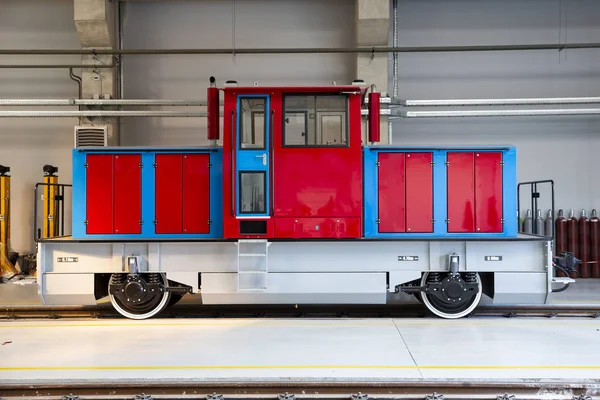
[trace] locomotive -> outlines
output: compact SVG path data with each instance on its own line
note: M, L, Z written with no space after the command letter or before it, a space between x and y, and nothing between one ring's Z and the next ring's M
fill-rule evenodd
M379 145L381 96L375 87L357 81L347 86L283 87L240 86L231 81L219 88L211 77L207 109L210 146L157 148L139 147L78 147L72 151L72 235L38 240L38 281L40 298L48 305L93 305L108 296L114 308L126 318L139 319L152 318L187 294L199 296L204 304L387 304L402 292L412 294L434 314L443 318L461 318L474 311L484 294L495 304L545 303L554 282L567 283L571 278L555 278L552 263L552 238L518 233L516 150L512 145L433 147Z

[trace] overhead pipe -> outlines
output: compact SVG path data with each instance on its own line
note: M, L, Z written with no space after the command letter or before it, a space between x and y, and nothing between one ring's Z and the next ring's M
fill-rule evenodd
M26 118L37 117L49 118L58 117L72 117L76 118L83 117L208 117L206 112L161 111L127 111L91 110L82 110L78 111L0 111L0 117L7 118L28 117Z
M548 44L495 45L434 46L408 46L400 47L396 46L374 47L321 48L243 48L229 49L225 48L203 49L182 48L178 49L27 49L0 49L0 55L192 55L271 54L308 54L331 53L422 53L455 52L502 51L547 50L588 49L600 48L600 43L571 43L567 44L555 43ZM83 66L88 69L92 66Z
M207 106L207 100L172 100L150 99L0 99L0 107L13 106L101 106L201 106Z
M392 5L393 13L392 11L393 18L392 25L393 29L392 36L393 43L393 47L398 47L398 0L393 0ZM392 76L393 90L392 97L397 99L398 95L398 53L394 52L392 55L393 59L393 67ZM392 124L388 119L388 145L392 145L393 133L393 128Z
M577 104L595 104L600 103L600 97L561 97L557 98L514 98L492 99L456 99L434 100L411 100L391 99L391 105L399 105L407 107L427 107L450 106L481 106L504 105L554 105Z
M61 69L63 68L68 69L110 69L115 67L115 65L93 64L0 64L0 69Z
M494 117L517 116L566 116L595 115L600 115L600 109L591 109L545 109L523 110L484 110L462 111L404 111L396 114L404 118L437 118L441 117L445 118L450 117Z

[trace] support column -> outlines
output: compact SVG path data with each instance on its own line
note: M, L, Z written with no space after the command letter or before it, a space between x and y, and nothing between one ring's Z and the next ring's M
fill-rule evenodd
M74 0L74 20L80 42L83 49L112 49L115 42L115 17L115 9L118 5L118 1L102 0ZM94 65L114 65L116 58L111 55L82 55L82 64L92 66L82 70L82 99L102 98L110 99L115 97L116 89L115 68L93 68ZM118 130L119 124L117 118L81 118L80 123L84 125L99 126L108 126L108 145L118 145L119 134Z
M388 46L388 36L390 20L390 0L356 0L356 38L357 46L364 47L375 47ZM385 53L376 53L374 54L358 54L356 58L356 78L361 79L368 85L375 84L380 92L388 92L388 55ZM388 132L389 122L387 116L381 116L381 144L389 144L388 139ZM363 142L366 143L366 121L363 124Z

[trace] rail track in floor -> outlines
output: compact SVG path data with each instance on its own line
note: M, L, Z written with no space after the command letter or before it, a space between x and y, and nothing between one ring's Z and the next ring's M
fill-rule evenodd
M158 315L157 318L274 318L421 318L434 317L421 304L407 304L405 305L352 305L318 306L308 305L292 306L270 305L265 306L247 305L179 305L171 308ZM575 305L511 306L481 305L470 315L466 318L489 317L504 317L508 318L531 317L541 317L548 318L559 317L600 318L600 304L585 306ZM82 307L0 306L0 320L35 319L123 319L109 304L92 307Z
M0 399L24 399L31 398L48 400L121 399L149 400L153 399L252 400L418 400L449 400L453 399L476 400L538 400L600 400L600 382L510 382L484 381L468 382L440 381L397 381L285 382L240 382L236 383L186 382L85 382L37 383L35 385L24 383L0 384Z

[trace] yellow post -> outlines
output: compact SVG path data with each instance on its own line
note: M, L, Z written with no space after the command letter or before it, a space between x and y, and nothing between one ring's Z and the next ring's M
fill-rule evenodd
M50 238L58 236L58 230L59 226L56 220L57 218L57 202L58 187L53 185L58 184L58 178L55 174L59 169L50 165L45 165L43 168L44 174L44 178L43 180L45 184L43 192L44 212L43 238Z
M7 276L9 278L17 274L17 271L9 259L10 245L10 176L6 175L10 172L10 168L5 166L0 165L0 269L3 276Z

